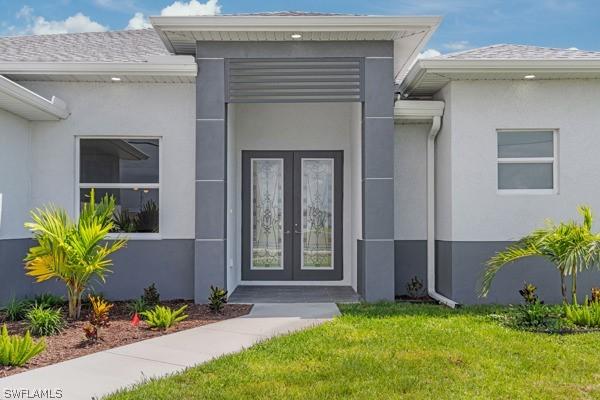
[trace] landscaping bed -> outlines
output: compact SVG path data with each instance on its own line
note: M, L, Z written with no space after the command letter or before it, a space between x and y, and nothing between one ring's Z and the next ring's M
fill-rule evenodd
M247 314L253 306L241 304L227 304L220 313L215 313L206 305L195 304L191 301L175 300L161 302L161 304L174 309L187 305L185 312L189 317L168 330L155 330L149 329L142 320L137 327L132 325L129 304L128 302L115 302L110 314L110 325L100 330L100 339L95 342L86 340L83 330L89 310L88 305L84 305L82 309L82 318L78 321L68 321L59 335L44 337L47 345L46 350L29 361L25 367L8 367L0 366L0 378L32 369L53 364L108 349L179 331L188 329ZM24 334L28 326L26 321L3 321L0 316L0 323L6 325L10 334Z

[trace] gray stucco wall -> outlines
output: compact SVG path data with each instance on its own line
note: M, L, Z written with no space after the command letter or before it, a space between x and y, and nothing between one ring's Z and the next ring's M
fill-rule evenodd
M518 292L526 281L537 286L540 298L547 303L562 303L560 288L560 277L553 265L541 258L529 258L507 266L499 272L492 285L489 295L485 298L479 298L478 293L486 261L497 252L514 243L509 241L487 242L462 242L436 241L436 290L445 296L462 304L479 304L484 303L513 304L523 302ZM406 294L406 284L415 276L422 280L426 289L426 273L427 266L426 241L412 240L396 240L395 245L395 292L397 296ZM578 275L578 293L581 301L589 293L592 287L600 287L600 270L591 270Z
M143 292L143 288L155 282L163 300L179 298L192 299L194 294L194 240L188 239L174 240L137 240L128 242L127 247L112 256L114 273L107 274L106 283L93 282L92 285L95 290L102 293L112 300L123 300L139 297ZM35 283L33 279L25 275L22 261L33 241L29 239L13 239L9 240L0 240L0 305L12 297L20 298L30 296L43 292L51 292L62 295L66 294L64 286L57 282Z
M425 294L427 290L427 244L426 240L395 240L395 292L396 296L404 295L408 294L406 287L413 277L417 277L423 284L423 293Z
M506 241L490 242L450 242L438 241L438 291L458 302L464 304L487 303L518 303L522 300L518 291L526 281L537 286L540 298L547 303L558 303L562 301L560 289L560 276L553 265L541 258L529 258L504 267L498 274L493 282L489 295L485 298L479 298L477 294L487 259L497 252L505 248L513 242ZM592 270L580 274L578 278L578 292L581 300L590 293L590 288L600 286L600 271Z

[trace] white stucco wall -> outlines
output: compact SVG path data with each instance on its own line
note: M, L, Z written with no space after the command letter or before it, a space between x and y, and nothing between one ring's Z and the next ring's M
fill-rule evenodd
M600 103L600 80L564 80L560 81L460 81L451 83L442 96L446 101L446 115L444 119L444 129L438 141L439 150L450 151L452 163L438 159L438 179L443 179L448 167L450 176L452 199L450 206L452 218L450 231L441 229L442 239L458 241L491 241L514 240L543 224L545 218L568 219L577 217L576 208L577 204L589 204L596 212L600 212L600 114L598 110ZM559 193L546 195L502 195L497 193L496 129L558 129ZM447 116L450 108L452 117ZM442 202L438 202L438 211Z
M395 222L395 240L425 240L427 236L427 213L426 178L427 170L426 155L427 139L431 125L430 123L396 123L395 127L394 158L395 210L394 214Z
M0 212L0 239L11 239L29 237L28 232L24 229L23 224L29 217L31 184L30 179L31 143L31 133L28 121L16 115L0 110L0 193L2 197Z
M195 84L138 84L116 83L112 84L45 82L23 82L23 85L45 96L57 95L67 103L71 111L69 118L59 122L32 122L32 161L31 165L32 187L31 197L33 207L52 202L63 207L75 214L75 158L76 136L141 136L162 137L162 174L160 206L161 214L161 237L167 239L194 239L194 228L195 132Z
M352 195L358 192L354 188L356 181L352 175L356 149L356 137L359 133L360 119L360 110L356 105L348 103L308 104L237 104L229 107L229 114L233 114L235 135L236 170L237 194L241 193L241 150L343 150L344 154L343 241L344 266L343 281L328 282L328 284L339 284L350 285L355 284L355 264L353 260L354 247L350 245L353 236L352 227L360 228L360 224L352 223L352 216L357 205ZM238 195L236 209L236 231L237 253L235 263L239 266L241 258L241 202Z

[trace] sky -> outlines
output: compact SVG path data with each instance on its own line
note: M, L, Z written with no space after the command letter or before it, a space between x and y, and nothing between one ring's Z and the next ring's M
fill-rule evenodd
M153 15L205 15L258 12L263 11L304 11L378 15L443 15L443 22L426 47L429 55L466 50L477 47L501 43L527 44L549 47L575 48L600 51L600 0L359 0L301 0L287 1L265 0L99 0L0 0L0 36L133 29L149 27L147 17Z

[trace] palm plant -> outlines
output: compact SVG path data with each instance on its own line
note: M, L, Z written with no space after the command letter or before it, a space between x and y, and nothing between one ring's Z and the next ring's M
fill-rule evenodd
M30 248L25 260L26 274L35 278L38 283L51 279L56 279L64 282L67 288L68 298L68 317L76 319L80 317L82 295L91 279L95 277L103 282L112 262L106 257L125 246L126 240L116 240L102 244L106 236L113 228L112 216L115 208L115 198L106 194L97 205L94 193L92 189L89 203L84 204L78 220L74 221L70 218L65 210L54 206L49 206L43 209L37 209L31 213L33 222L26 223L25 227L32 231L38 245Z
M586 206L579 206L578 211L583 218L583 223L573 221L556 224L548 220L545 227L534 231L503 251L496 253L487 263L487 268L484 274L480 294L483 298L488 294L492 281L501 268L520 259L528 257L543 257L550 261L557 269L560 274L561 282L561 290L563 301L567 304L567 294L566 277L571 276L571 292L573 304L577 303L577 274L594 266L598 266L600 261L600 234L592 232L593 215L590 208Z

